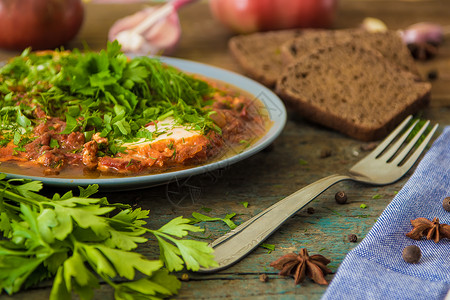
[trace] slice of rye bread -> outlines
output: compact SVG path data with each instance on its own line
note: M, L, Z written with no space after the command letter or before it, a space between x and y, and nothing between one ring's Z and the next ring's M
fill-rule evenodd
M292 109L305 118L322 125L336 130L358 140L367 141L377 140L385 136L402 120L409 114L413 114L428 105L431 83L417 81L417 77L412 73L402 70L385 58L378 52L360 45L356 45L352 42L319 49L312 53L303 56L295 62L284 69L277 82L276 91L280 96Z
M288 65L303 55L308 54L316 48L329 46L336 43L340 43L352 40L355 44L359 44L379 51L385 57L393 63L397 64L402 68L419 76L420 74L413 58L407 47L403 42L399 34L395 31L389 30L385 32L370 32L360 29L342 29L340 30L333 30L313 32L309 32L301 36L292 39L286 42L280 47L282 55L282 60L285 65Z
M280 30L276 31L260 32L244 35L235 36L230 39L228 45L230 51L232 55L247 75L269 87L273 87L283 67L280 49L280 45L293 38L302 34L302 30Z

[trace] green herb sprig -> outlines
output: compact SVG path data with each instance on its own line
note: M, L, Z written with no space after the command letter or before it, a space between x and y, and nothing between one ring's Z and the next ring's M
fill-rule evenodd
M48 279L53 278L53 285L49 299L70 299L73 291L82 299L92 299L94 288L98 287L101 279L115 289L115 299L158 299L176 294L181 284L171 271L179 271L185 267L190 270L198 270L200 266L208 267L217 265L212 256L212 250L205 242L183 239L191 232L200 232L204 230L190 224L191 220L181 217L176 218L157 230L145 227L149 211L131 207L120 203L110 204L106 198L90 198L98 189L97 184L80 189L79 196L74 196L71 190L63 195L55 194L50 199L40 193L42 186L41 182L22 179L14 179L6 180L5 175L0 174L0 294L2 290L10 295ZM147 241L146 233L152 234L158 242L160 250L160 260L150 260L135 251L139 244Z

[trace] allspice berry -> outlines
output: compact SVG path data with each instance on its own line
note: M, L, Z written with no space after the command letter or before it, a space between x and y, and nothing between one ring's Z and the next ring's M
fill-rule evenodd
M447 198L444 198L443 202L443 206L444 210L449 211L450 213L450 197L445 197Z
M348 240L349 242L353 242L353 243L357 242L357 235L353 234L349 234L348 236Z
M345 192L344 191L340 191L335 194L335 199L338 204L345 204L347 201L347 196Z
M436 70L430 70L427 75L427 78L431 81L436 80L438 77L438 71Z
M420 260L421 256L421 251L419 247L415 245L411 245L404 248L402 254L404 261L408 263L416 263Z

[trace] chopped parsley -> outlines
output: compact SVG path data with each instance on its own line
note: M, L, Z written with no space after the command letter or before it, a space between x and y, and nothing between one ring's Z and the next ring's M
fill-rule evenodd
M275 245L271 244L263 243L259 245L259 246L268 250L267 254L268 253L269 254L273 251L275 250Z
M45 52L31 52L29 48L0 68L0 117L2 121L0 128L0 145L4 145L5 141L14 140L15 145L20 145L20 140L31 136L33 128L39 121L35 114L36 107L42 109L47 116L58 117L67 123L62 133L82 132L86 138L92 138L93 132L98 132L109 141L107 153L116 154L121 144L140 138L151 140L155 137L145 129L145 125L152 121L164 119L170 115L178 124L186 124L205 133L211 130L220 132L220 128L209 118L214 112L208 109L215 91L208 83L164 64L158 58L142 57L128 58L121 50L120 45L116 42L108 43L106 49L99 52L74 50L70 52L61 50ZM9 135L13 126L16 131L20 129L21 136L17 139Z

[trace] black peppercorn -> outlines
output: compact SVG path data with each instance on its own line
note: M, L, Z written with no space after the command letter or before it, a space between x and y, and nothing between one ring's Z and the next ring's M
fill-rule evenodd
M351 235L348 235L348 241L353 243L357 242L357 235L353 234L349 234Z
M449 211L450 213L450 197L445 197L447 198L444 198L443 202L443 206L444 210Z
M345 204L347 201L347 196L345 192L344 191L340 191L335 194L335 199L338 204Z
M435 80L438 78L438 74L437 70L432 70L428 72L427 76L430 81Z
M347 237L349 242L354 243L356 243L358 241L358 237L357 235L352 233L353 234L349 234Z
M411 245L404 248L402 254L404 261L408 263L416 263L420 260L421 256L421 251L419 247L415 245Z
M307 209L307 213L310 214L314 214L315 212L314 208L312 207L308 207Z

